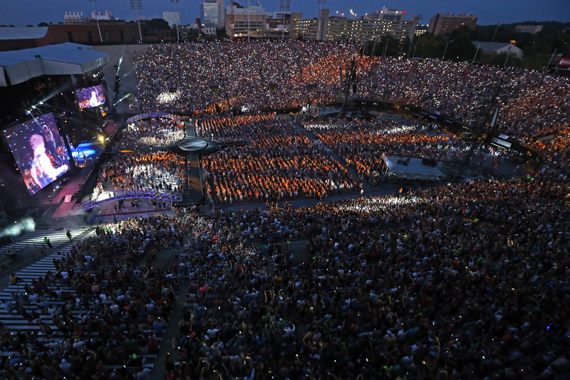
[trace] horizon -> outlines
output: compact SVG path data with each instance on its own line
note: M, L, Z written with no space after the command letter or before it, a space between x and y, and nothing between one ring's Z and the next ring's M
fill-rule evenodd
M338 12L350 16L351 10L356 16L346 18L357 18L376 11L384 6L389 9L399 9L406 12L405 20L410 20L412 16L423 15L420 24L429 24L429 19L438 13L473 14L478 17L477 25L482 26L495 25L499 22L505 24L535 22L557 22L566 23L570 22L570 7L567 0L544 0L538 7L529 0L503 0L499 2L490 0L465 0L461 2L450 0L437 0L427 4L420 0L389 0L382 2L371 0L363 0L356 2L348 2L340 0L328 0L321 8L330 9L332 16ZM64 21L64 12L82 12L86 17L94 10L101 12L109 11L118 19L128 21L136 20L138 12L131 10L128 1L100 0L96 3L83 2L72 5L66 0L54 0L48 3L35 0L21 0L17 7L8 5L8 0L0 0L0 7L4 10L0 16L0 25L23 27L30 25L35 27L42 22L57 24ZM162 12L179 11L182 25L194 23L199 14L199 1L184 4L176 3L166 0L142 0L143 9L139 12L142 19L162 18ZM303 13L303 19L317 18L319 7L317 0L309 2L300 2L292 0L291 11ZM279 0L260 1L266 11L278 11ZM21 9L34 9L34 12L22 12ZM227 6L230 0L226 0Z

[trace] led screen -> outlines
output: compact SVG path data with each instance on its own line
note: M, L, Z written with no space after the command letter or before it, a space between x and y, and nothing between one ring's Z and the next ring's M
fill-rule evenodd
M105 104L105 99L101 85L97 85L97 86L85 88L81 88L76 90L79 107L80 109L96 107Z
M53 114L48 113L26 122L19 124L4 131L4 135L30 194L34 194L58 178L69 170L69 157L62 138L59 133Z

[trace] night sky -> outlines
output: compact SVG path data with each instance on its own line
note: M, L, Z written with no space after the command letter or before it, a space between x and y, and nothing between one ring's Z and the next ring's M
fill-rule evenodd
M570 21L570 0L545 0L541 1L521 0L405 0L400 1L394 0L379 1L367 0L327 0L322 8L329 8L332 14L343 12L350 17L350 8L359 17L367 13L371 13L383 7L400 9L406 11L406 20L417 14L423 15L422 23L428 23L430 18L437 13L469 13L479 16L478 25L531 21ZM0 0L0 24L5 25L25 26L29 24L36 26L41 21L56 23L63 20L65 11L80 11L88 15L94 8L88 0L17 0ZM131 10L129 0L100 0L94 4L98 11L110 10L116 17L128 20L136 19L136 11ZM141 14L148 18L161 17L163 11L174 11L175 5L169 0L142 0L143 6ZM195 0L179 0L177 6L183 24L195 22L195 18L199 16L199 5L201 1ZM319 5L317 0L291 0L292 10L304 12L304 18L312 18L317 16ZM269 11L277 10L280 0L265 0L262 4ZM239 0L243 5L246 0Z

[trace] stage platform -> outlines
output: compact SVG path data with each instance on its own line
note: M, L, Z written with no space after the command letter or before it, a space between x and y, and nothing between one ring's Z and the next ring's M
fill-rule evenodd
M423 163L421 158L399 157L382 155L385 166L385 175L399 179L407 180L430 181L437 181L442 180L444 175L437 165L433 166L427 165Z
M457 180L471 176L471 171L466 167L459 163L444 161L440 161L418 158L395 156L386 156L384 153L382 156L384 163L382 174L389 180L393 181L416 182L434 182L452 180Z

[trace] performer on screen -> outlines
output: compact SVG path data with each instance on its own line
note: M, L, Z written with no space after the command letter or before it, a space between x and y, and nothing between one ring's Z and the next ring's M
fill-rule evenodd
M91 107L95 107L99 105L99 99L98 101L97 91L93 91L91 92L90 105Z
M45 140L45 144L47 153L51 156L57 166L60 166L62 163L59 155L57 151L57 148L55 139L52 132L51 131L48 127L47 125L43 125L43 136Z
M46 153L46 149L44 139L40 134L33 134L30 138L30 145L33 151L33 157L30 170L30 174L35 183L40 187L40 189L52 182L68 169L68 165L65 164L56 168L53 165L50 159Z

